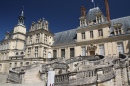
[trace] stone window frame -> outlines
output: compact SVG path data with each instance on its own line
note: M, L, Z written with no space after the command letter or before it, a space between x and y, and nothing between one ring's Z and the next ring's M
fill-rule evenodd
M29 44L32 44L32 35L30 35L29 38Z
M47 47L43 47L43 57L46 58L47 52Z
M39 43L40 35L40 33L37 33L36 36L36 43Z
M122 24L121 23L117 23L113 25L114 29L114 33L115 35L119 35L123 34Z
M62 49L61 50L61 57L64 57L65 59L65 53L66 55L65 48L64 48Z
M99 37L103 37L103 29L99 29L98 31Z
M85 32L82 32L81 35L82 39L86 39Z
M39 50L38 46L35 46L35 58L39 57L38 56L38 48Z
M90 31L90 38L94 38L94 36L93 31Z
M44 37L44 43L47 44L47 34L45 34Z

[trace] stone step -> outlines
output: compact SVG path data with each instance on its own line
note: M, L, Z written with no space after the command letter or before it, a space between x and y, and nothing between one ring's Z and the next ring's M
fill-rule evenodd
M39 77L38 75L39 71L39 69L41 68L37 67L26 71L25 75L24 79L25 77L25 84L30 84L37 83L41 83L42 82Z

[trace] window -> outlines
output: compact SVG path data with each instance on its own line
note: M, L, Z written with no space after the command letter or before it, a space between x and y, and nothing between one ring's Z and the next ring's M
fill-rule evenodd
M57 58L57 50L53 50L53 58Z
M47 48L45 46L43 49L43 57L46 58Z
M115 35L119 35L123 33L122 32L121 28L115 28Z
M47 35L45 33L44 39L44 43L47 43Z
M82 35L82 39L85 39L85 32L83 32Z
M90 38L93 38L93 31L90 31Z
M39 57L38 56L38 46L36 46L35 49L35 58Z
M102 21L102 20L101 16L97 16L97 23L101 23Z
M74 57L74 48L70 48L70 57Z
M32 44L32 36L33 35L29 36L29 44Z
M65 49L61 49L61 57L65 57Z
M39 43L40 34L36 34L36 43Z
M105 55L105 53L104 44L100 45L99 46L100 55Z
M31 52L31 48L28 48L28 57L30 57Z
M82 56L86 56L86 47L82 47Z
M99 37L103 36L103 30L101 28L99 31L98 29Z
M118 52L119 54L123 54L124 52L123 42L119 42L118 44L117 42L117 46Z

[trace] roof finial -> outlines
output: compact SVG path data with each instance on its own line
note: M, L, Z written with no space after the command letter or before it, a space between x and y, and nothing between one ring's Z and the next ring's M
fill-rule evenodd
M23 7L21 16L24 16L24 5Z

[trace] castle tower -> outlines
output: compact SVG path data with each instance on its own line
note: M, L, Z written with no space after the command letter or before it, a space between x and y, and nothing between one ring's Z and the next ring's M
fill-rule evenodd
M24 45L26 36L26 26L24 24L24 19L25 19L24 15L24 11L23 10L21 14L18 18L18 24L14 27L13 34L13 38L11 38L15 40L15 46L14 44L15 48L16 49L21 49L19 50L24 49Z

